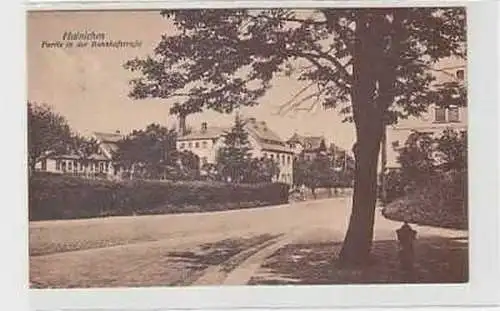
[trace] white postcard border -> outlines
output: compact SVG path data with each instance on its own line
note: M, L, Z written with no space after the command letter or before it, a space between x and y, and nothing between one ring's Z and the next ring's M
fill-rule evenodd
M469 126L470 162L470 224L470 282L466 284L444 285L364 285L300 286L258 286L163 288L73 290L29 290L31 310L86 309L107 309L114 310L137 309L190 309L285 308L328 308L377 307L474 306L491 307L498 304L499 254L499 244L498 174L493 168L498 169L498 93L497 59L498 53L495 43L497 28L498 11L496 3L489 1L471 1L467 3L469 23L469 66L468 73L470 84ZM111 1L106 5L92 1L84 5L68 0L63 6L53 5L53 9L68 9L102 7L110 9L166 7L225 7L238 5L258 7L283 5L301 7L327 6L426 5L435 4L436 1L291 1L284 2L246 1L192 1L151 2L121 2ZM9 202L15 202L20 209L25 208L26 199L15 197L26 195L25 147L17 145L17 160L20 165L8 167L18 182L8 182L12 191L7 191ZM4 234L13 243L25 243L27 239L27 212L13 212L17 225L19 217L24 217L25 226L6 227L16 230ZM18 115L3 119L8 124L17 123L11 128L22 129L15 136L20 142L25 142L25 115L21 116L21 123ZM16 261L28 267L27 251L23 249ZM28 8L47 9L50 5L39 3ZM440 5L456 5L465 2L443 1ZM15 90L25 92L24 78ZM14 113L24 113L24 109L17 109ZM19 55L24 54L22 45Z

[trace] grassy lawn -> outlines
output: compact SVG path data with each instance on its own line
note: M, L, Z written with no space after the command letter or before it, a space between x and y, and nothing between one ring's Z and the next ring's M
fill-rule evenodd
M374 241L373 248L374 261L371 266L361 269L340 268L336 265L335 260L341 248L341 243L295 244L283 248L270 257L262 266L259 275L253 277L249 284L253 285L262 284L359 284L378 283L397 283L406 282L400 271L399 266L397 241ZM468 239L432 237L427 237L418 240L415 248L416 260L415 268L416 272L416 283L459 283L468 281Z

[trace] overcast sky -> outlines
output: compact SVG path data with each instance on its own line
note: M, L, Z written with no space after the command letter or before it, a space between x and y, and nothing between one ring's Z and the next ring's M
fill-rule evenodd
M168 114L171 102L163 100L134 100L127 97L129 87L128 82L134 75L121 67L125 61L137 56L141 57L150 54L164 32L168 34L172 29L169 22L160 16L158 11L90 11L84 12L70 11L60 12L31 12L28 16L28 53L28 100L47 104L66 117L73 129L83 134L100 131L129 133L132 129L142 128L153 122L171 127L176 125L176 119ZM328 141L349 149L354 141L353 124L341 124L341 118L335 110L326 111L321 109L311 112L296 112L282 116L276 115L279 105L287 101L301 88L301 84L291 78L279 78L257 107L245 109L243 114L267 121L270 127L285 140L296 131L301 134L324 135ZM143 43L137 48L42 48L42 42L60 41L65 31L93 31L97 33L105 33L107 39L129 41L139 40ZM229 125L232 121L233 116L208 111L201 114L190 116L187 121L188 125L197 128L203 120L212 125Z

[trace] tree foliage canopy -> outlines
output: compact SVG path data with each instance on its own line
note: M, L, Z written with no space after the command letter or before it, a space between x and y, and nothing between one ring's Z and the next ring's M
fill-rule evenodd
M132 87L130 95L135 98L153 97L158 98L178 97L184 100L172 107L172 113L197 112L207 108L230 113L235 107L256 105L259 99L271 85L272 79L281 72L310 82L306 88L316 87L317 91L308 95L306 99L315 99L314 103L329 107L336 107L343 103L341 110L351 121L353 117L350 102L354 94L353 83L359 82L353 66L356 61L369 63L370 76L376 77L367 86L372 104L391 106L386 117L393 122L399 117L419 114L438 98L461 92L459 85L450 84L429 88L435 79L430 70L438 59L450 56L465 57L465 8L380 8L375 9L328 9L306 10L273 9L265 10L195 10L165 11L161 13L173 22L177 32L164 35L152 55L145 58L128 61L124 66L133 71L138 71L143 75L131 81ZM356 43L362 39L363 50L370 51L363 59L357 59ZM392 98L389 105L383 96ZM303 101L298 99L293 105ZM393 67L392 73L386 70Z
M242 182L244 178L245 172L251 157L250 151L251 149L248 133L244 128L245 122L236 114L234 124L230 130L222 135L223 145L219 150L217 159L218 165L220 165L222 174L225 178L230 177L232 182Z
M134 130L122 140L118 144L118 150L116 156L117 160L123 168L128 169L140 167L159 172L161 167L168 164L175 164L176 158L175 149L176 131L157 124L151 124L142 130Z
M28 102L27 106L28 118L28 161L31 168L33 169L36 163L49 155L60 154L67 152L72 144L72 135L71 130L65 118L52 110L49 106L32 102Z

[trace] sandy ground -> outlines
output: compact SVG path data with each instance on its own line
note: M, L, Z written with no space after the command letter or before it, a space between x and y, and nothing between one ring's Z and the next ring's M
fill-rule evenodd
M350 213L350 198L332 198L272 207L208 213L101 218L96 219L30 222L30 279L33 287L55 287L59 288L80 287L101 287L134 286L247 284L266 259L287 245L329 242L341 242L346 231ZM395 240L394 230L402 224L385 219L378 214L375 227L375 240ZM419 233L419 237L463 237L468 233L452 230L415 226Z

